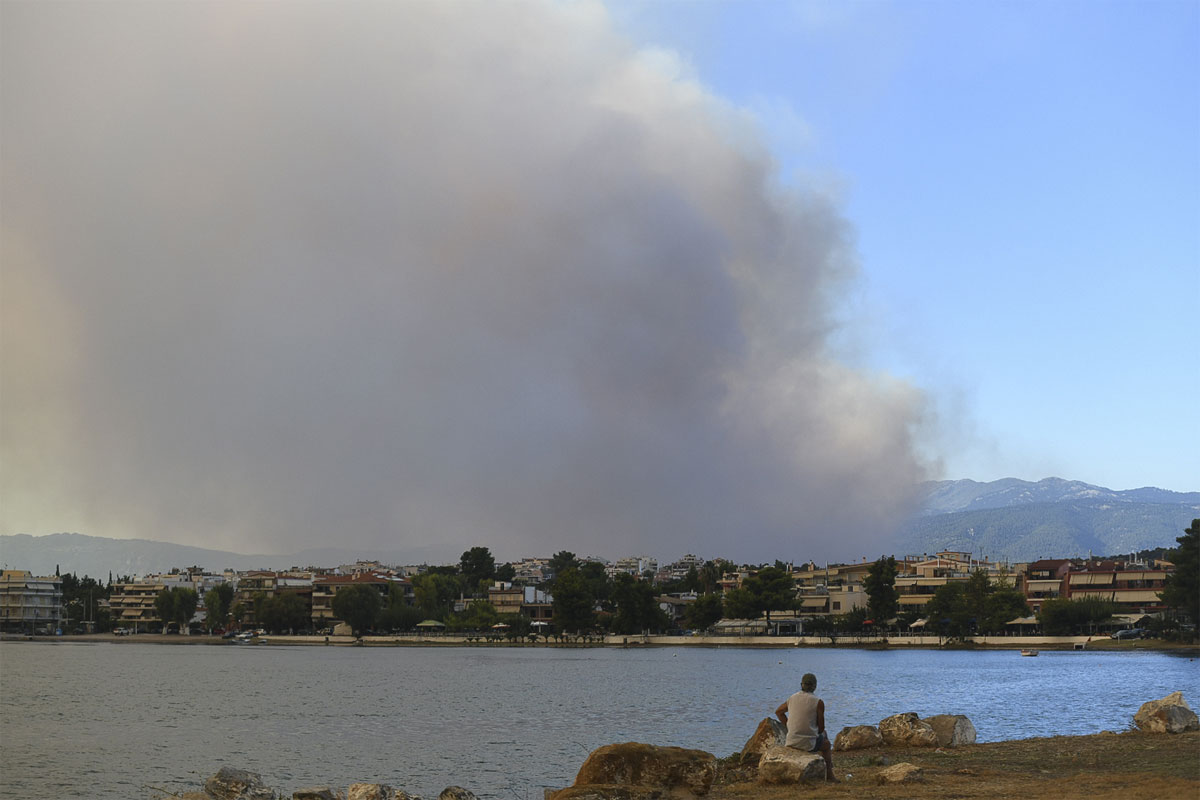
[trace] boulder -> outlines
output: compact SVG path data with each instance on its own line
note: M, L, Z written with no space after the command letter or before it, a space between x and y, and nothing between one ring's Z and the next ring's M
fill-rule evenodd
M464 788L456 786L451 786L444 789L438 796L438 800L478 800L477 796L470 791Z
M937 739L937 745L943 747L954 747L976 743L977 735L976 729L968 718L963 715L936 715L922 720L933 728Z
M935 747L938 743L937 735L929 724L920 720L917 714L912 712L908 712L891 716L880 721L878 728L884 744L890 746L927 747Z
M844 727L836 736L833 743L833 749L839 751L874 748L881 746L884 742L877 727L866 725Z
M890 784L920 782L924 781L923 770L915 765L907 762L902 762L881 770L877 777L878 784Z
M348 788L346 800L412 800L410 795L405 792L396 790L387 784L363 783L352 783Z
M276 800L276 793L264 785L259 774L223 766L218 772L205 782L205 792L214 800Z
M339 791L334 791L331 787L325 786L324 787L315 786L301 789L293 792L292 800L345 800L344 794Z
M774 718L764 718L746 744L741 752L741 763L747 765L756 765L764 752L771 746L784 746L786 739L786 727L778 720Z
M644 787L659 790L668 790L669 796L680 797L702 796L709 792L716 773L716 757L704 751L674 747L666 747L630 742L604 746L592 752L581 767L572 788L589 786ZM556 800L565 800L578 795L555 793Z
M826 769L823 757L818 754L808 753L784 746L775 745L770 747L762 755L758 763L759 781L765 784L794 784L825 780Z
M1145 732L1154 733L1169 733L1173 734L1200 729L1200 721L1179 690L1161 699L1144 703L1135 715L1133 722L1136 727Z

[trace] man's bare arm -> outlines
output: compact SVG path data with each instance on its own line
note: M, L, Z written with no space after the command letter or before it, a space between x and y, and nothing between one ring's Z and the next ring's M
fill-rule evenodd
M818 733L825 733L825 728L824 713L825 709L823 700L819 700L816 709L816 718Z
M778 719L785 725L787 724L787 710L788 704L786 700L776 709L775 713Z

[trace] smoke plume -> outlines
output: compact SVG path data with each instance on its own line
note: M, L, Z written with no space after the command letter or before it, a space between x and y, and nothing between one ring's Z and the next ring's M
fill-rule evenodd
M566 549L582 554L817 560L874 556L924 474L914 443L925 405L913 386L843 365L829 354L837 298L856 271L851 231L834 206L817 193L780 185L751 120L681 74L669 55L635 50L596 5L528 3L186 4L4 3L0 53L2 196L2 374L0 531L138 537L246 551L277 551L330 544L410 550L415 558L453 559L470 545L487 544L502 560Z

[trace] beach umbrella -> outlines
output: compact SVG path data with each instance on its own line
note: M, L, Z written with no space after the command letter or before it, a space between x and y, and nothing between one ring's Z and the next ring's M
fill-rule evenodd
M502 623L497 623L490 627L497 630L506 629L510 627L508 624Z
M445 624L437 620L429 619L417 624L417 628L444 628Z
M535 621L530 624L534 627L544 627L549 625L549 623L542 621Z

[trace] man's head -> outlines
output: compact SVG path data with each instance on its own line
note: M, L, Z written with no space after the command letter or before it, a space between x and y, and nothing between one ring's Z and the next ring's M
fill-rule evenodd
M817 685L817 680L815 675L811 673L807 673L802 676L801 683L801 690L808 692L813 692Z

